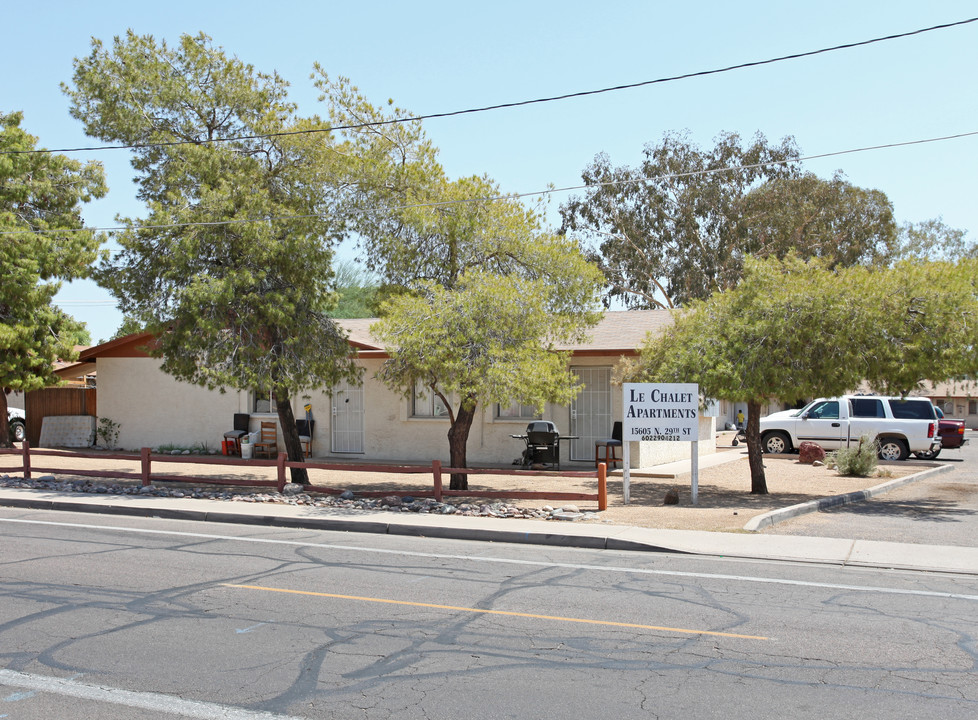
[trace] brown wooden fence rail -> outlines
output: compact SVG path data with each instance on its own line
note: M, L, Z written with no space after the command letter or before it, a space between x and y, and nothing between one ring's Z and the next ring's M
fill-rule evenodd
M286 486L286 468L300 468L354 472L379 472L395 474L432 474L433 488L429 495L424 489L410 494L421 496L430 496L440 502L446 497L476 497L480 498L597 501L599 511L607 510L607 465L600 462L597 471L581 472L556 472L560 477L598 478L598 493L573 493L526 491L444 490L442 482L442 473L461 474L523 476L554 475L547 472L501 469L473 468L442 468L440 461L433 461L430 466L404 465L336 464L288 461L285 453L280 453L275 460L251 459L247 460L222 457L153 455L149 448L142 448L139 455L140 473L121 470L75 470L63 467L55 468L35 466L32 462L33 457L51 456L108 460L134 461L138 457L131 454L88 453L32 449L26 440L20 449L0 449L0 454L20 454L22 458L22 472L25 479L31 479L32 473L56 473L90 477L113 478L140 480L143 486L149 486L152 481L262 487L274 487L281 493ZM184 476L153 473L153 464L193 464L276 468L276 480ZM342 494L342 489L310 484L303 487L303 491L325 494ZM357 491L360 497L383 497L393 494L391 490Z

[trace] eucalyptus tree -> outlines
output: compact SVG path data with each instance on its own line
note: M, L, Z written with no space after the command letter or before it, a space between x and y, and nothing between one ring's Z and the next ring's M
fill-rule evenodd
M827 181L811 173L802 173L792 177L772 179L750 192L738 203L737 234L741 259L747 255L782 258L792 253L804 259L821 258L830 266L881 265L889 263L898 252L898 229L893 216L892 204L884 193L878 190L858 187L848 182L840 172Z
M645 146L644 159L638 167L614 166L608 156L600 153L581 175L588 188L582 197L573 197L561 207L562 231L579 238L602 268L608 286L606 295L630 308L667 308L679 306L735 285L742 272L744 254L738 222L744 197L764 182L795 177L799 173L792 161L799 156L797 146L790 136L773 145L759 133L745 144L736 132L718 135L713 148L703 150L683 134L669 133L658 143Z
M978 258L978 242L968 237L967 231L950 227L944 223L942 219L938 218L919 222L908 222L901 225L898 234L898 245L895 255L899 260L948 260L952 261L968 258Z

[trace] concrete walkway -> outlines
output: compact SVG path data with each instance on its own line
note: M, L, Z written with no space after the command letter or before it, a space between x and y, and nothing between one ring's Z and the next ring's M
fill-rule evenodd
M92 495L17 488L0 488L0 506L230 523L411 536L617 550L664 552L863 567L885 568L978 575L978 548L922 545L859 540L637 528L588 522L565 522L346 510L273 503L253 503L181 498L98 494Z

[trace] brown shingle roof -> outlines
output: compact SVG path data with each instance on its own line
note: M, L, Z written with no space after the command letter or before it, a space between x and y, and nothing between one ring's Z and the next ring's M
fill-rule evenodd
M674 322L669 310L631 310L629 311L607 311L599 323L590 333L590 342L574 345L560 345L558 349L578 352L627 353L636 351L643 343L649 333L659 333ZM364 348L383 349L382 344L372 337L369 331L370 325L378 321L375 317L374 318L346 319L336 321L348 333L350 341Z
M666 310L607 311L597 326L591 330L589 342L576 345L563 345L556 348L582 354L634 354L643 343L649 333L658 333L673 323L671 313ZM97 357L143 357L147 355L143 347L152 342L153 335L146 333L137 333L81 351L79 361L84 362L94 362ZM374 318L338 319L338 324L345 330L351 343L363 352L383 353L383 345L370 334L369 327L378 320Z

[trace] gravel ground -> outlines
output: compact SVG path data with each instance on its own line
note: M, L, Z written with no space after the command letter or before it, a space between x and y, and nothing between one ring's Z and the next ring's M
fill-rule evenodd
M445 506L423 498L432 490L430 474L409 475L380 472L365 473L352 470L309 470L313 484L352 491L353 499L294 492L292 487L284 497L271 489L227 486L236 479L273 480L276 469L247 465L227 466L196 464L171 464L154 460L153 472L187 477L187 483L154 483L154 490L141 490L138 482L88 478L71 474L72 470L121 470L138 473L139 460L118 460L107 457L47 456L32 454L33 477L37 488L62 492L149 493L245 502L284 502L351 509L432 512L473 515L546 518L573 504L587 520L642 527L716 531L739 531L753 517L777 508L865 488L933 466L917 460L881 465L877 478L847 478L823 466L801 465L795 456L765 456L768 495L750 494L750 472L745 452L738 460L700 470L698 505L690 504L690 475L669 479L631 478L631 504L623 505L621 476L608 478L609 508L598 514L595 501L514 500L502 501L473 498L453 498ZM521 490L596 493L597 479L563 477L550 473L533 476L469 475L469 490ZM23 485L19 457L0 454L0 485ZM355 493L370 490L390 492L385 499L359 499ZM679 504L663 505L668 490L678 490ZM205 484L204 477L224 479L224 487ZM39 486L36 481L45 475L49 478Z

